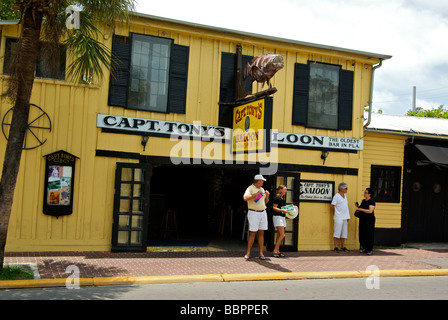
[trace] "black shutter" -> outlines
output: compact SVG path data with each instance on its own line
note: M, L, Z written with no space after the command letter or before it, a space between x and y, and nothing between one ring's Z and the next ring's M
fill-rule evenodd
M243 74L244 73L243 71L246 65L246 64L251 62L253 58L254 57L250 56L243 55L242 58L242 62L241 79L242 83L244 83ZM250 80L250 78L247 78L243 89L246 92L252 92L252 83Z
M352 130L353 104L353 92L354 72L347 70L341 70L340 73L339 103L338 110L339 122L338 120L339 130Z
M220 96L220 102L225 102L229 103L235 101L235 78L237 58L236 54L222 52L221 71ZM243 55L242 59L241 82L244 83L243 74L244 66L254 58L251 56ZM243 89L244 91L248 92L252 92L252 84L249 78L248 78Z
M235 78L237 58L237 54L227 53L223 52L221 62L221 71L220 94L220 102L231 103L235 101ZM225 105L219 105L219 126L227 127L231 127L232 123L233 115L233 106ZM252 56L242 55L242 64L241 77L243 72L244 67L246 64L246 62L250 62L253 58ZM252 83L248 78L243 89L243 90L247 92L252 92ZM243 79L241 79L243 84Z
M118 65L116 65L116 69L114 73L111 73L109 91L108 105L113 106L126 107L127 105L128 86L129 86L131 54L131 43L130 38L127 37L114 35L112 45L112 52L115 57L118 61Z
M301 125L305 126L307 123L308 101L309 87L309 65L296 63L295 66L294 83L293 102L293 106L292 125Z
M227 53L222 52L221 69L220 94L220 102L225 102L229 103L234 102L235 78L236 56L235 54ZM233 120L233 106L225 105L219 105L219 114L218 125L224 127L231 127Z
M173 45L171 54L170 69L169 89L168 106L168 112L177 113L186 113L186 106L187 88L188 74L189 52L189 47L185 46L177 45Z
M235 76L236 58L236 54L226 53L222 52L221 71L220 94L220 102L234 102Z

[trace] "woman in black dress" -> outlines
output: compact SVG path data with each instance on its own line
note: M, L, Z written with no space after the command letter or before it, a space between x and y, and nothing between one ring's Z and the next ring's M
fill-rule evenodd
M359 220L359 239L361 247L360 253L367 253L368 256L373 254L375 219L374 212L375 206L375 202L371 199L372 192L372 188L366 188L364 195L365 200L362 200L361 205L355 204L358 208L357 210L360 212Z

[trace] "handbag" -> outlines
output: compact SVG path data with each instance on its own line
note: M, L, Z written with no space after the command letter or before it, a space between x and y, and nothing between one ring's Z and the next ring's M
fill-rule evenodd
M358 210L356 210L354 214L355 217L360 218L363 212L362 212Z

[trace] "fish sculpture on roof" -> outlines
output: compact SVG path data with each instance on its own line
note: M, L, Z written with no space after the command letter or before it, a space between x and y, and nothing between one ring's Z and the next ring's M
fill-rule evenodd
M269 80L275 75L275 73L284 67L284 61L282 55L276 54L265 54L260 56L253 58L250 63L248 61L244 68L243 75L244 79L250 76L251 78L251 82L258 81L256 82L262 83L262 88L265 82L271 87Z

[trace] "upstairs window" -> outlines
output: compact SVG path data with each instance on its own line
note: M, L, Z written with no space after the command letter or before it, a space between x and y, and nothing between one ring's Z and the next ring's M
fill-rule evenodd
M118 60L117 70L111 76L109 91L109 105L124 107L130 109L169 113L185 113L186 109L187 80L188 76L189 47L175 45L172 39L162 38L139 34L131 34L131 37L127 37L114 35L112 49L113 53Z
M353 81L354 75L353 71L346 70L342 70L342 66L311 62L307 64L302 64L296 63L295 67L293 101L293 109L292 124L313 128L329 130L352 130L353 102Z
M128 98L128 107L143 110L163 112L167 112L168 88L171 46L172 40L166 39L134 34L132 38L132 48L129 91Z
M57 54L59 55L59 61L55 66L54 61L54 57L47 55L49 43L45 42L41 42L39 46L39 54L37 59L35 73L35 77L39 78L61 80L65 80L66 58L66 49L61 48ZM12 57L17 49L17 44L19 39L15 38L6 38L5 45L4 67L3 72L4 74L9 75L10 73L10 64L12 61Z
M340 66L312 63L310 66L309 91L308 105L307 122L308 127L329 129L338 130L338 111L339 89L339 80Z

